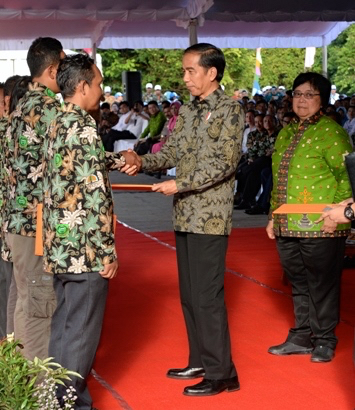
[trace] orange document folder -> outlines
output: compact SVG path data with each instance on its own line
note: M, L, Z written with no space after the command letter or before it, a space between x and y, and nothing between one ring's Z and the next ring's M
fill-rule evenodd
M42 232L43 226L43 222L42 218L43 214L43 204L38 204L37 207L37 216L36 227L35 248L35 255L39 256L43 256L43 236Z
M37 218L36 227L35 248L35 255L39 256L43 256L43 208L43 204L38 204L37 207ZM115 233L116 230L117 218L115 214L113 216L113 232Z
M149 184L111 184L112 190L123 190L142 191L151 191L153 185Z
M329 204L283 204L272 213L275 214L320 214L324 212L325 211L332 209L333 205Z

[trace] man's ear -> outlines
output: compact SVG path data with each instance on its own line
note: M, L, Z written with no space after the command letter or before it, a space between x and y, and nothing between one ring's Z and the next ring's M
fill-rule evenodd
M88 83L86 81L82 80L83 81L80 81L77 87L77 91L81 93L84 97L86 95L87 91Z
M49 76L51 80L55 81L56 79L57 69L58 67L53 65L49 65L51 66L47 67L48 76Z
M212 82L216 80L217 75L217 71L216 67L212 67L209 69L210 81Z

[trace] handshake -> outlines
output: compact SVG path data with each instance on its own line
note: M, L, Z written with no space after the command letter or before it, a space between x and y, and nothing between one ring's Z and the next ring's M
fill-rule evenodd
M137 154L137 153L130 149L129 149L125 151L121 151L120 154L123 155L126 161L125 165L120 169L120 172L123 172L131 176L137 175L137 174L142 168L142 162L141 158Z

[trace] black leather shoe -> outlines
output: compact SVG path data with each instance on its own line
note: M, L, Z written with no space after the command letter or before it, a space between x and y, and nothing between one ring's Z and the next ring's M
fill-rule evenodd
M334 355L334 350L329 347L320 345L315 347L312 353L311 360L313 362L320 363L325 362L329 362L333 359Z
M264 210L260 205L256 205L253 207L245 210L245 213L251 215L258 215L267 214L266 210Z
M243 200L242 200L236 205L234 205L234 209L237 210L244 210L250 208L251 208L252 204L250 204L250 203Z
M185 367L187 368L178 369L180 368L172 369L168 370L167 375L167 377L171 378L180 379L192 379L200 377L202 377L205 375L205 371L203 368L199 368Z
M294 343L286 341L285 343L279 345L273 346L271 346L268 350L269 353L276 355L282 355L301 354L308 354L312 353L313 349L313 347L306 347L294 344Z
M230 392L239 390L240 386L236 375L235 377L227 379L216 380L212 379L204 379L199 383L195 385L186 387L183 392L184 395L193 396L204 396L215 395L220 393L224 391Z

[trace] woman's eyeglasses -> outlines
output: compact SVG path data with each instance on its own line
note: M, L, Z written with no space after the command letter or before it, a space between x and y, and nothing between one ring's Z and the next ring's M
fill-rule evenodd
M293 90L292 95L294 98L299 98L303 95L305 99L313 99L315 95L316 96L321 94L317 93L319 94L316 93L308 92L303 93L298 91L294 91Z

